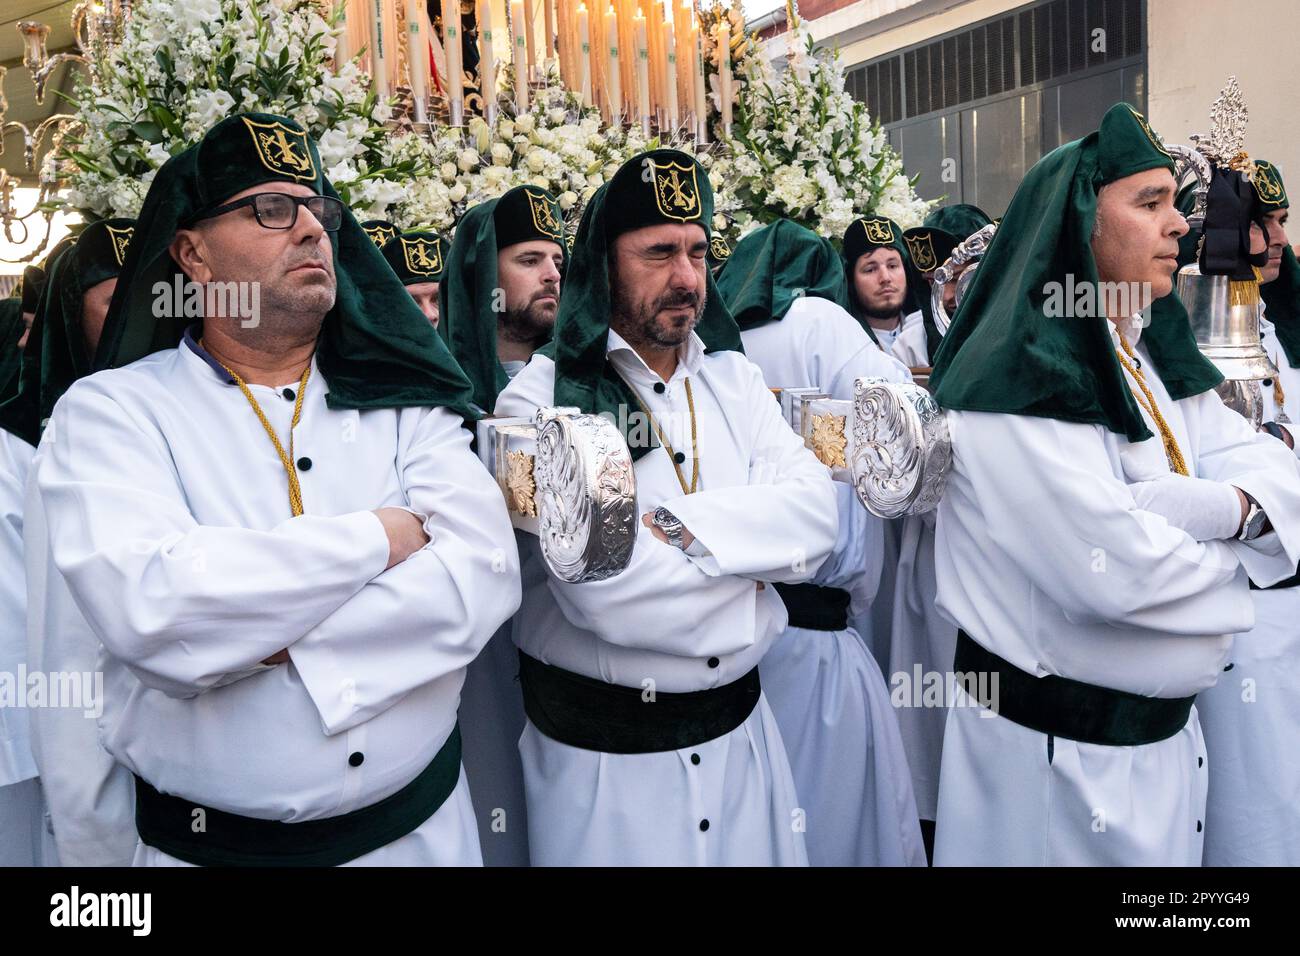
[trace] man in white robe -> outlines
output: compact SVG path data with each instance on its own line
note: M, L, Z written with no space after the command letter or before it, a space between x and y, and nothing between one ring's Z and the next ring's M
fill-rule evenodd
M95 779L94 760L107 758L93 736L93 716L98 705L93 655L79 667L68 667L66 662L47 659L41 646L28 643L32 620L41 618L45 608L41 571L29 576L25 566L31 555L25 542L38 535L44 516L29 507L31 488L27 480L36 442L40 440L41 424L68 384L89 371L135 222L129 219L110 219L91 223L74 239L59 245L48 258L44 291L34 309L25 342L22 374L0 411L15 462L21 464L22 483L11 487L16 496L14 556L19 564L11 581L28 592L21 597L25 613L11 633L16 651L32 677L47 689L44 700L33 700L25 714L32 771L41 770L44 786L34 777L30 784L31 804L40 821L33 862L48 866L60 862L52 829L53 810L47 815L45 805L49 791L60 783L60 770L73 770L80 780ZM60 768L46 766L42 759L51 727L67 728L75 739L85 740L88 752ZM73 850L69 862L79 862Z
M848 617L854 603L869 606L877 593L884 552L884 521L865 510L848 483L836 482L840 526L834 552L810 583L775 586L785 602L790 622L759 665L766 695L781 727L805 818L809 862L815 866L925 865L925 859L908 765L888 689L879 666ZM747 358L759 366L770 387L817 387L837 399L851 400L858 377L910 381L908 369L877 347L844 307L847 291L841 259L830 243L789 220L779 220L749 234L738 244L716 282L740 328Z
M627 437L635 463L638 508L644 512L629 566L618 577L568 585L552 577L526 591L517 629L527 724L521 741L532 861L535 865L806 865L807 858L797 796L780 731L760 688L757 665L786 623L786 611L771 583L808 581L832 551L837 509L830 475L785 423L759 369L740 355L738 330L716 295L705 262L713 202L707 174L689 154L657 149L630 159L590 201L576 238L552 350L542 350L499 396L497 415L531 415L538 406L569 406L611 415Z
M446 321L439 325L440 334L474 386L474 402L484 409L494 408L499 391L522 369L535 350L550 339L557 312L565 255L562 213L554 196L539 187L526 184L472 208L460 219L439 290ZM529 862L527 814L518 744L525 724L517 651L512 637L515 618L503 624L468 670L460 704L465 726L464 760L475 807L485 866L527 866ZM516 531L516 538L525 549L527 535ZM540 575L541 567L531 566L527 573Z
M1206 819L1204 864L1208 866L1300 866L1300 642L1300 573L1267 588L1252 587L1256 626L1234 639L1231 655L1217 684L1197 698L1213 773L1210 778ZM1261 269L1261 291L1267 307L1260 323L1261 341L1279 375L1262 383L1265 429L1295 451L1296 420L1300 418L1300 272L1285 229L1290 203L1280 172L1268 162L1257 161L1253 188L1259 200L1261 225L1253 230L1268 255Z
M1130 309L1168 293L1185 222L1174 207L1173 162L1142 116L1123 103L1109 110L1099 131L1048 154L1023 181L943 344L932 381L951 428L954 459L938 518L936 551L940 609L961 628L954 670L972 675L950 706L943 747L935 854L937 865L1199 865L1209 767L1193 697L1217 681L1236 634L1254 623L1247 577L1268 585L1292 573L1300 553L1300 471L1291 452L1226 408L1212 390L1221 377L1200 355L1186 323L1149 327L1121 311L1119 291L1138 290ZM1063 315L1044 303L1070 274L1095 292Z
M314 143L290 120L267 114L237 114L160 169L147 197L97 356L105 371L77 382L57 404L32 467L49 555L48 581L58 576L102 648L105 693L99 731L106 751L133 775L139 836L135 864L474 865L481 861L474 816L460 762L456 707L466 666L518 602L517 554L500 493L468 447L469 383L323 176ZM167 308L180 269L199 287L206 318L190 326ZM251 315L229 296L229 284L259 292ZM57 750L44 756L53 765L68 756Z

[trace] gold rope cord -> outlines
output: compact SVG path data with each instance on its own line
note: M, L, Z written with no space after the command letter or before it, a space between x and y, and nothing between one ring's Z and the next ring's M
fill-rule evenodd
M1116 350L1116 354L1123 366L1138 384L1142 394L1134 396L1155 422L1162 439L1171 470L1185 476L1190 476L1187 464L1170 426L1162 415L1142 373L1129 360L1137 360L1132 348L1122 333L1117 330L1123 350Z

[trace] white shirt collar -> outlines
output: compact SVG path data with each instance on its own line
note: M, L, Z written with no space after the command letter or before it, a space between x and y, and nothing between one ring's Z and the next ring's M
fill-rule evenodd
M1136 348L1146 322L1141 313L1136 313L1131 316L1116 322L1107 321L1114 348L1121 349L1120 331L1131 347Z
M661 380L659 375L648 367L640 356L624 338L611 328L608 333L607 344L607 355L617 371L631 382L638 381L644 384L651 384ZM678 365L670 381L675 381L686 376L697 374L704 357L704 343L693 330L688 339L678 349Z

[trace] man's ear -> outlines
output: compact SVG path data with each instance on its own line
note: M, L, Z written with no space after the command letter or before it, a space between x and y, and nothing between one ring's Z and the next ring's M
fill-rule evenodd
M212 274L204 257L203 242L200 233L193 229L179 229L175 235L169 247L170 255L191 281L204 284L211 280Z

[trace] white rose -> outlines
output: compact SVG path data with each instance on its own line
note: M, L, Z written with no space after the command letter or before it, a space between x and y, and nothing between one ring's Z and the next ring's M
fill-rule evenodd
M448 197L452 203L459 203L465 198L466 192L466 187L462 184L458 182L451 186L448 192Z
M491 154L494 164L498 166L507 166L511 163L512 151L510 147L502 143L496 143L492 145Z
M465 149L461 151L457 160L457 164L460 170L467 172L472 170L478 166L479 162L479 155L474 149Z
M535 127L535 119L531 114L526 113L516 118L515 125L517 132L526 135L532 132Z
M456 165L450 162L443 162L440 167L441 178L448 182L454 181L457 173L457 169Z

